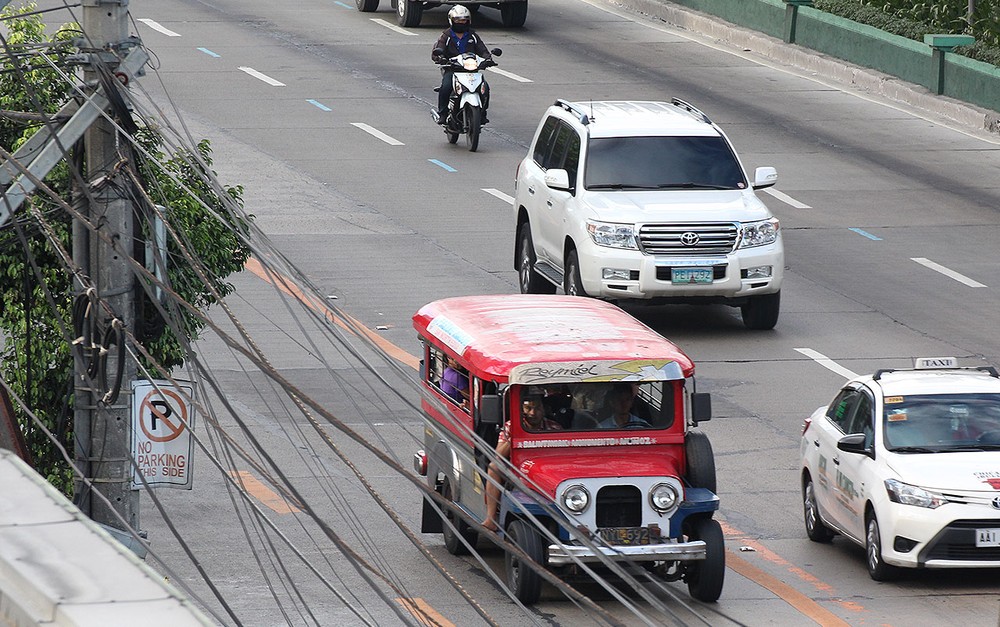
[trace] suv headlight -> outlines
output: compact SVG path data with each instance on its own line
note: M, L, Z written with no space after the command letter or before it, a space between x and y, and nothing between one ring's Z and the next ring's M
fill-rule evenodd
M770 244L777 240L779 229L779 222L777 218L769 218L771 219L742 224L740 242L738 248L746 248L760 246Z
M588 220L586 224L587 230L595 244L607 247L627 249L637 249L634 224L623 224L592 221Z
M663 483L655 485L650 491L649 498L651 506L658 512L663 513L672 509L676 504L678 500L678 494L676 488L670 484Z
M889 497L892 502L926 508L934 509L942 505L946 502L942 497L932 493L922 488L904 483L895 479L886 479L884 483Z
M589 504L590 497L589 493L585 487L581 485L574 485L567 488L563 494L563 506L574 514L578 514L586 510Z

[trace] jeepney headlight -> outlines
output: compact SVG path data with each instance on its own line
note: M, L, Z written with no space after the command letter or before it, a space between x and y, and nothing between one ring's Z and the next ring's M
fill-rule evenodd
M586 510L589 505L590 497L589 493L585 487L581 485L574 485L567 488L563 494L563 503L566 509L575 514L579 514Z
M676 489L673 485L665 483L655 485L650 491L649 498L651 506L658 512L663 513L672 509L676 504L679 496Z
M779 229L779 221L775 218L755 222L743 223L741 230L741 238L738 248L747 248L765 245L773 243L777 240Z
M895 479L886 479L884 482L889 498L892 502L926 508L935 509L947 502L940 496L932 493L919 487L904 483Z
M634 225L602 222L588 220L586 224L587 231L596 245L606 247L626 249L637 249Z

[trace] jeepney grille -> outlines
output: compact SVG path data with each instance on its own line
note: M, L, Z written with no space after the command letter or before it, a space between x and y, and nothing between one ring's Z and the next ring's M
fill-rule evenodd
M738 225L734 223L695 223L693 224L651 224L641 225L639 233L639 244L643 253L653 255L714 255L730 253L736 247L739 230ZM696 245L686 245L681 241L688 238L681 237L694 232L699 238Z
M637 527L642 525L642 494L638 487L626 485L604 486L598 491L596 501L596 524L598 528L613 527Z
M962 560L971 562L982 561L1000 561L1000 547L977 547L975 541L976 528L996 527L999 522L995 519L988 520L961 520L950 523L943 531L939 533L932 545L925 549L922 558L926 560Z

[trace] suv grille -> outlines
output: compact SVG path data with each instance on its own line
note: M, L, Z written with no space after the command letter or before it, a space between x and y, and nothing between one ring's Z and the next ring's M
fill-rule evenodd
M713 255L729 253L735 248L739 231L736 223L699 223L695 224L649 224L641 226L639 233L639 244L643 253L653 255ZM695 244L686 244L685 241L694 240L697 235Z
M598 528L613 527L636 527L642 525L642 495L638 487L626 485L603 486L598 492L596 500L596 523Z

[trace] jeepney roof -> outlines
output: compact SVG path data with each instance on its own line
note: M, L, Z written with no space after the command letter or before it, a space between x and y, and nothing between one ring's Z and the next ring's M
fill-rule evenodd
M616 306L599 300L574 296L513 294L448 298L424 305L413 317L414 328L421 334L433 338L462 357L474 372L514 383L540 383L544 382L673 380L690 377L694 370L693 362L680 348Z

